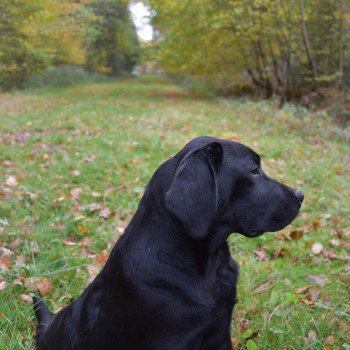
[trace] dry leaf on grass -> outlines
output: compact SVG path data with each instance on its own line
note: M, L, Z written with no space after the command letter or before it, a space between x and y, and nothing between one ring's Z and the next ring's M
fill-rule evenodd
M261 261L267 260L266 259L266 255L264 249L260 249L258 250L254 250L254 252L253 252L256 259L256 260Z
M104 250L100 252L96 257L96 261L99 265L103 266L106 262L108 260L108 256L109 256L106 250Z
M70 193L71 196L73 200L78 200L82 192L82 189L80 188L75 188L71 190Z
M30 277L24 280L26 288L30 291L34 292L38 292L43 296L50 294L52 290L52 287L51 283L47 278L43 277Z
M1 256L0 257L0 270L7 271L9 270L10 264L10 260L8 256L3 255Z
M327 277L318 275L309 275L305 277L308 281L318 285L322 287L326 284L329 283L329 279Z
M31 296L27 294L22 294L21 296L21 300L27 303L32 304L33 302L33 300Z
M299 230L292 230L290 233L290 238L293 240L300 240L303 236L303 231Z

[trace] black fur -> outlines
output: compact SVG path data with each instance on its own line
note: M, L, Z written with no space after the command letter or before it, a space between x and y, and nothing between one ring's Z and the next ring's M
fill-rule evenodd
M36 313L39 321L38 350L92 349L151 350L187 350L232 349L230 333L231 313L236 300L237 265L231 258L226 240L232 232L240 233L248 237L255 237L266 231L277 231L292 222L297 215L303 198L302 194L268 177L261 169L259 156L250 149L240 143L207 137L201 137L191 141L183 150L160 166L148 184L137 211L126 230L115 246L105 266L97 277L78 299L55 316L44 334L42 325L51 315L40 301Z

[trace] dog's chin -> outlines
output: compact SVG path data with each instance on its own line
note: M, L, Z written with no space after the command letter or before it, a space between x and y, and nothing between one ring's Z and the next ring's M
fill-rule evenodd
M244 235L244 236L249 238L253 238L261 236L264 232L267 232L264 230L251 230L253 231L242 232L238 232L243 235Z

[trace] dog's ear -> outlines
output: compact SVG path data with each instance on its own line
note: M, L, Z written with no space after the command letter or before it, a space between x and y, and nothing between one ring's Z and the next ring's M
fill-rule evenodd
M166 194L166 206L183 224L188 233L195 239L201 239L206 237L209 231L217 210L218 194L218 182L217 180L218 172L222 159L222 146L217 142L212 142L208 144L192 151L183 158L179 165L172 183Z

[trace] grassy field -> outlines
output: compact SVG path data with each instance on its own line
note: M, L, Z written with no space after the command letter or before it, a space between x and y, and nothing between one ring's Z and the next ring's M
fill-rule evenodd
M233 256L240 265L239 302L234 310L232 341L237 349L350 349L350 181L350 132L336 128L324 112L313 114L289 104L279 111L273 102L255 102L231 99L204 99L166 81L143 78L139 79L42 91L0 95L0 349L33 349L33 314L28 295L41 294L55 312L78 296L104 263L108 253L135 211L145 185L158 166L191 139L202 134L242 141L262 155L264 169L272 176L305 192L305 201L300 215L291 226L278 233L269 233L253 240L232 233L229 240Z

